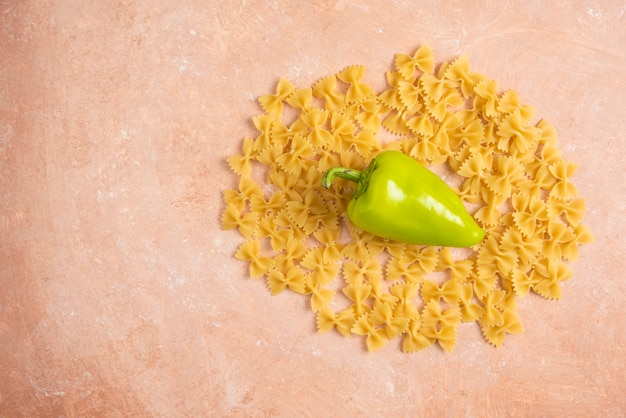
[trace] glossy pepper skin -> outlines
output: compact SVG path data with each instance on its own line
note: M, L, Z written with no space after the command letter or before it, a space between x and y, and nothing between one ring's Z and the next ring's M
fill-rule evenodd
M345 178L356 182L356 189L347 209L349 219L358 227L377 236L411 244L457 247L470 247L480 242L485 234L465 208L457 194L439 177L409 156L397 151L386 151L381 153L362 171L353 170L339 167L333 168L324 173L322 180L323 187L328 188L335 177Z

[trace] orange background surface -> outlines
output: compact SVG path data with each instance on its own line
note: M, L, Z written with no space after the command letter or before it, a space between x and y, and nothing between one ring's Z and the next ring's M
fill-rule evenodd
M624 112L626 105L626 1L576 1L551 3L538 0L498 2L450 1L222 1L204 0L120 1L30 1L0 1L0 416L164 416L621 416L626 415L624 337L626 203ZM498 81L501 90L512 88L557 128L564 157L580 165L572 181L587 201L586 223L597 241L583 248L572 279L564 283L562 300L555 302L531 295L518 302L525 333L508 337L500 350L492 347L482 337L476 324L461 325L455 350L450 355L435 347L416 354L403 354L397 340L374 354L367 354L362 338L345 338L337 333L318 334L306 298L290 292L273 298L262 281L248 279L247 266L232 257L242 240L236 232L220 230L221 191L237 185L224 159L239 151L244 136L256 135L250 117L261 112L255 98L272 92L281 75L303 88L354 63L368 66L365 81L381 91L395 53L413 53L421 44L429 44L439 62L467 54L473 70Z

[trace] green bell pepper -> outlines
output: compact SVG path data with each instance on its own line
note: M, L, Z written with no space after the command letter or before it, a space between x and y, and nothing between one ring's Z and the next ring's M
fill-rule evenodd
M409 156L397 151L386 151L381 153L362 171L338 167L332 168L325 172L322 179L322 187L329 188L334 178L338 177L356 182L355 191L347 209L349 219L358 227L377 236L411 244L459 247L470 247L480 242L485 234L465 208L457 194L439 177Z

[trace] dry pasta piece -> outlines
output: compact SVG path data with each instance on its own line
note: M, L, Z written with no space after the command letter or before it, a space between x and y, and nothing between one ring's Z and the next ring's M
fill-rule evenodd
M286 253L282 252L275 255L272 259L274 262L274 269L275 269L285 274L293 267L296 265L293 259L289 258Z
M500 195L493 192L486 188L483 188L481 193L486 205L480 208L474 215L475 219L484 225L490 227L497 225L500 222L501 216L500 206L505 202L505 196ZM477 181L478 185L480 185L481 181Z
M327 145L327 149L337 152L341 152L348 147L344 146L346 140L354 135L357 128L353 120L338 112L332 113L330 122L333 138L331 142Z
M532 191L523 193L521 189L522 181L518 185L519 189L518 192L529 196L533 196L543 198L544 191L548 191L552 189L558 180L550 173L549 166L545 161L538 160L533 163L532 166L529 165L530 170L527 171L527 174L532 177L531 182L524 189L532 188L535 192L533 193Z
M406 125L411 131L413 133L422 137L426 138L432 136L434 132L434 128L429 115L425 113L426 114L418 114L406 121Z
M346 137L344 143L347 147L346 150L350 150L352 149L360 156L367 159L370 155L375 143L374 135L372 131L363 130L356 135L350 137Z
M545 243L542 253L552 259L560 259L562 255L561 249L563 244L565 244L575 239L575 234L571 228L558 220L550 220L547 225L547 232L549 239Z
M499 156L494 158L495 160L495 174L484 179L486 186L493 192L501 196L511 196L513 190L513 186L518 182L524 179L524 174L523 169L516 159L510 156Z
M342 253L347 259L357 262L359 261L364 262L370 259L371 255L365 241L361 236L357 236L355 240L349 243L343 248Z
M489 343L496 347L500 347L503 343L506 334L518 334L523 332L523 328L517 316L512 312L506 310L503 314L503 320L501 325L495 326L483 326L482 328L483 334Z
M262 196L257 194L252 196L250 200L251 204L251 210L256 212L265 216L269 213L275 214L283 208L286 201L285 195L283 191L279 190L272 194L267 200Z
M577 261L579 256L579 247L578 249L579 243L576 237L568 242L562 243L561 248L561 254L563 259L568 261L573 262Z
M541 162L544 163L541 165L548 167L554 164L564 162L562 157L561 152L555 143L548 142L543 145L541 149L539 157Z
M323 173L318 170L316 166L316 162L312 159L306 159L301 161L301 168L298 179L296 182L296 187L300 190L306 190L315 189L317 184L321 182L322 175ZM323 198L322 192L317 193Z
M454 88L454 89L451 88L446 91L439 101L444 103L448 108L448 110L452 112L454 108L464 105L465 100L458 90ZM427 102L430 102L430 98L427 98Z
M541 130L541 134L540 143L545 144L550 144L556 147L557 139L557 132L554 126L548 121L544 119L542 119L537 123L537 127Z
M459 168L458 173L463 176L468 177L472 177L476 176L480 177L484 177L487 172L492 166L492 154L485 154L478 152L474 153L466 159L464 161Z
M390 281L394 281L398 280L405 279L409 272L408 265L400 259L395 257L390 259L386 266L385 271L385 278Z
M420 266L424 273L430 273L434 271L439 260L439 248L431 246L418 246L412 245L407 247L403 255L403 259L407 261L411 261L419 263Z
M410 82L404 81L399 81L397 88L398 94L403 108L409 109L410 113L419 112L421 109L422 105L420 101L420 91L419 87Z
M399 317L394 316L392 306L388 303L381 303L376 305L370 313L370 319L373 324L376 325L384 326L385 331L388 338L391 339L395 338L405 332L408 327L409 322L409 318L398 316Z
M502 290L493 290L484 297L482 301L483 303L484 312L480 319L481 326L489 327L502 325L504 321L503 313L498 309L497 305L501 303L504 299L506 292Z
M421 321L418 317L410 320L409 324L403 344L403 352L407 353L411 353L419 351L427 348L432 345L432 341L424 335L421 331Z
M512 252L517 252L520 264L529 264L534 262L543 248L543 241L542 237L538 237L533 235L525 237L517 227L509 227L502 236L500 246L503 251Z
M483 203L481 195L479 193L480 187L483 183L481 182L481 178L477 176L473 176L463 183L463 188L459 190L459 195L463 200L469 204L476 205L480 205ZM496 218L493 224L497 223L497 219L499 211L499 209L496 204L492 204L490 209L492 213L486 215L491 216ZM474 213L474 217L477 221L482 222L485 226L484 218L481 218L478 213Z
M475 110L465 110L454 113L455 115L462 123L459 128L449 132L450 150L457 150L461 145L466 144L472 152L481 151L481 147L484 139L484 126L480 119L478 119Z
M579 224L573 228L573 230L575 237L574 241L569 241L568 243L574 242L579 245L583 245L588 244L594 242L594 238L590 230L583 224Z
M231 169L236 173L244 177L249 177L251 173L251 169L252 167L251 162L254 158L254 140L246 137L243 142L243 155L236 155L228 157L227 161Z
M517 312L516 296L512 280L510 275L501 278L500 283L500 290L504 291L505 295L501 302L496 307L503 312L507 310L510 310L514 312ZM520 267L519 270L524 272L528 267Z
M274 263L273 268L285 274L293 267L296 265L294 260L288 257L286 253L282 252L273 257Z
M491 234L483 243L478 251L478 256L477 261L479 265L496 265L498 272L504 276L508 275L516 266L518 261L518 254L514 251L512 251L508 248L503 248Z
M395 55L395 65L397 70L405 80L413 79L416 69L425 73L432 73L434 70L434 56L429 46L423 45L417 50L413 56L400 53Z
M543 193L543 189L539 183L533 179L527 178L517 183L517 188L516 193L523 196L527 198L535 197L536 198L541 198Z
M334 291L330 289L324 288L320 288L320 283L318 282L313 274L309 274L305 277L304 284L304 292L311 295L311 308L313 312L317 312L324 308L328 306L334 295Z
M466 56L462 56L458 58L445 68L445 77L451 80L459 82L461 91L463 93L463 97L470 97L472 94L476 85L485 78L483 75L477 74L471 74L469 71L469 62Z
M388 253L392 258L392 259L396 259L401 257L405 250L406 244L396 241L389 240L372 235L368 244L368 248L370 253L374 258L384 252Z
M420 284L424 278L425 273L419 262L413 262L408 264L406 268L406 273L405 280L410 283L416 284ZM406 260L406 255L404 255L402 259Z
M574 261L578 260L579 252L579 246L584 244L588 244L594 241L593 237L588 229L582 223L572 228L574 235L574 239L571 240L562 244L562 255L565 260Z
M389 293L387 293L386 289L383 285L383 281L382 276L374 278L367 278L366 284L371 285L371 296L374 300L373 307L383 303L389 304L391 306L395 307L398 301L397 297Z
M374 134L378 134L382 126L378 111L380 107L379 103L375 96L372 96L358 103L358 112L354 115L354 119L362 129L373 132ZM374 137L375 143L377 141Z
M289 81L284 78L281 78L278 83L275 94L263 96L259 98L259 102L264 111L269 114L279 116L283 114L283 101L293 93L294 87Z
M366 341L368 351L372 352L380 349L386 345L388 341L388 338L384 330L380 328L375 328L371 322L368 314L362 314L356 321L351 330L353 334L367 336Z
M463 121L455 114L447 111L437 128L432 138L431 137L432 142L436 144L440 150L441 154L447 156L451 154L450 145L450 135L463 125Z
M281 154L276 160L280 167L287 172L291 174L297 175L301 172L303 165L303 159L314 157L315 153L310 143L301 135L294 135L293 140L292 138L290 152Z
M422 326L428 327L437 325L446 326L456 326L460 321L460 313L458 307L454 306L444 310L442 309L440 304L436 300L432 299L424 306L420 316L422 320Z
M312 104L312 88L306 88L302 89L296 90L285 99L285 100L290 106L301 111L305 111L311 108Z
M307 250L307 246L301 241L294 238L292 233L287 240L284 251L287 257L294 259L300 259L306 254Z
M302 257L301 266L314 272L316 280L323 286L330 284L337 276L341 265L335 261L339 260L324 262L324 247L317 247L310 250Z
M312 146L318 148L327 146L332 142L333 136L327 129L324 129L324 125L326 124L329 114L328 110L324 110L315 108L311 108L301 116L302 120L311 130L307 138Z
M307 236L301 227L298 226L290 217L287 213L287 209L283 209L275 216L274 220L274 224L281 229L285 228L290 229L294 237L299 240L304 240Z
M506 277L501 283L502 289L506 293L500 304L497 305L498 309L499 309L503 312L509 311L512 312L517 312L517 300L515 297L514 291L509 280Z
M337 80L335 75L331 75L321 80L314 86L312 91L314 96L324 100L324 106L326 110L332 111L340 109L344 106L345 100L345 95L337 90Z
M448 107L448 103L443 100L437 101L433 100L426 96L424 100L425 104L425 109L430 117L434 118L438 122L442 122L449 113Z
M305 279L302 272L298 266L292 266L285 274L281 271L274 269L271 270L268 275L268 285L273 296L283 292L288 287L292 290L298 293L305 293Z
M274 219L269 216L265 225L267 225L265 228L268 233L267 237L271 238L270 239L270 244L274 252L280 252L286 249L289 241L293 239L294 235L293 230L289 229L276 229ZM259 225L263 226L264 224Z
M355 284L350 284L343 288L343 293L354 303L351 307L357 317L358 317L371 310L371 307L367 303L371 293L371 286L363 284L353 285Z
M478 113L478 117L482 120L484 136L479 149L483 152L495 153L497 148L496 148L499 141L500 140L497 134L498 125L496 121L492 120L483 121L480 113Z
M274 261L267 257L260 254L260 243L258 239L252 239L241 245L235 255L236 258L243 261L249 261L250 263L249 271L252 278L260 277L266 274L273 265Z
M532 273L533 286L532 287L535 292L547 299L561 299L561 291L560 282L569 279L573 273L566 264L559 260L544 258L537 263L534 267Z
M377 279L382 278L382 272L380 264L376 258L372 258L363 263L349 262L350 261L344 263L344 276L347 282L357 284L364 282L365 278L372 279Z
M476 303L472 300L474 295L473 287L471 283L466 283L461 286L459 302L461 322L472 322L476 320L483 315L484 311L483 307Z
M343 248L343 244L338 243L340 231L339 229L324 228L317 231L312 234L318 241L324 245L323 256L323 263L329 263L338 261L341 257L341 249Z
M282 154L283 150L283 146L277 145L270 145L260 150L257 159L257 161L266 166L271 166L276 163L277 158Z
M439 287L435 282L428 280L424 280L422 283L421 294L423 301L428 301L432 300L439 301L442 299L452 305L457 305L460 298L460 289L458 281L455 279L450 279L445 282Z
M482 114L488 118L495 119L500 115L498 104L497 87L497 81L484 79L475 86L474 90L476 94L473 105L475 109L479 109Z
M429 139L423 138L411 138L403 144L403 148L407 151L405 152L415 159L423 163L427 163L441 157L441 154L436 144Z
M580 225L585 211L585 200L580 198L567 201L555 198L549 198L547 205L547 213L548 217L553 219L558 217L564 215L569 224L573 226Z
M407 120L413 116L413 113L409 112L405 110L399 111L392 111L383 119L382 124L387 130L397 135L402 136L406 136L411 135L411 131L406 124Z
M530 291L534 283L527 273L521 270L516 270L512 272L511 278L513 287L516 295L520 297L526 296Z
M248 177L241 177L239 184L239 190L224 190L224 200L229 203L233 203L238 209L243 210L247 202L256 196L262 196L261 189L255 181Z
M445 93L455 88L455 84L449 80L444 78L438 77L432 74L423 74L419 79L419 86L423 95L429 98L429 99L437 102L441 100Z
M298 123L294 122L291 126L287 126L278 120L271 124L269 131L269 136L271 144L276 147L284 149L288 144L291 139L294 135L301 135L305 136L308 132L308 128L306 126L302 127L303 123Z
M541 135L541 131L539 128L525 125L520 110L516 108L514 111L509 114L503 119L497 132L501 139L498 145L498 149L502 151L509 151L513 154L524 154L534 149Z
M481 299L495 288L498 280L498 270L496 265L492 263L486 264L479 264L477 263L475 268L470 275L468 282L473 286L474 294L480 299Z
M350 85L346 93L346 102L351 103L360 102L374 93L371 87L361 81L365 73L365 67L356 65L357 66L351 66L338 73L336 77L345 82L350 84Z
M366 163L364 159L357 153L347 150L343 150L339 155L339 164L346 167L352 167L361 168L365 167ZM350 186L352 187L352 183Z
M429 339L436 340L439 345L447 352L451 352L456 343L456 331L457 327L450 325L446 325L439 328L433 327L427 327L422 331L424 336Z
M285 204L286 211L290 219L297 225L304 230L307 236L317 229L321 217L329 212L329 209L324 200L316 190L311 189L304 195L304 199L302 202L294 201L290 201Z
M278 120L275 116L267 114L261 114L263 115L258 115L252 118L253 123L257 129L260 133L255 139L253 147L254 151L259 151L264 149L272 145L271 139L271 135L270 135L272 124L276 123Z
M317 314L317 324L319 332L327 332L334 328L345 336L350 336L352 327L353 327L355 321L354 312L350 309L344 310L336 314L328 308L321 308Z
M394 307L394 315L396 316L414 319L419 317L419 312L413 301L413 300L417 295L419 290L419 286L415 284L406 282L408 283L401 283L395 284L389 287L390 293L398 298L398 302Z
M477 176L473 176L466 179L461 185L459 189L459 194L466 201L474 203L483 203L479 199L481 195L485 203L489 204L493 206L498 206L497 200L501 200L498 196L491 192L490 192L488 188L484 187L484 178Z
M525 124L529 124L536 111L536 109L531 106L521 104L519 97L514 90L509 90L502 94L498 101L498 105L497 110L502 113L510 113L515 111L519 111L522 120ZM539 125L538 128L542 128Z
M373 105L376 106L376 101L372 102L373 96L369 96L371 97L366 97L357 102L348 103L341 109L340 113L346 117L352 120L356 120L358 115L363 112L367 111L366 109Z
M550 197L563 200L570 199L578 195L577 189L569 180L573 175L577 169L577 164L566 162L561 160L548 167L549 172L557 179L557 182L550 192Z
M298 182L298 178L284 171L275 170L271 170L267 176L269 180L268 182L272 184L278 188L285 196L286 200L297 200L300 198L300 194L295 189L296 183Z
M515 211L512 215L514 222L517 227L526 237L530 237L534 236L541 222L547 220L548 213L548 209L544 201L538 197L534 196L525 196L520 194L512 195L511 203Z
M390 110L392 109L397 110L403 109L404 105L400 97L399 92L397 87L400 82L405 80L399 72L390 71L386 73L387 84L392 87L378 95L378 99L381 104ZM409 82L415 82L413 80Z
M251 238L258 226L258 212L250 212L242 214L240 209L233 203L229 203L222 216L222 229L228 230L238 228L242 235L247 238Z
M455 279L460 283L464 282L470 275L474 264L470 259L455 260L452 253L448 247L444 247L439 253L439 261L437 265L437 270L442 271L449 270L452 281Z

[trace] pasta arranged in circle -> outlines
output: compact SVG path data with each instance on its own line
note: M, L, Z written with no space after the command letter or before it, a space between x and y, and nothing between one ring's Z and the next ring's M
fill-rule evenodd
M237 189L224 191L225 207L221 219L223 229L237 229L245 240L234 256L248 264L251 278L263 278L273 296L288 290L307 296L320 333L335 329L345 336L363 335L368 350L377 351L393 339L399 339L404 352L415 352L436 344L450 352L456 343L456 330L461 323L477 322L490 345L501 347L506 335L523 332L515 301L533 292L548 300L561 298L561 283L573 276L569 264L577 260L580 247L594 239L582 222L586 204L571 181L577 165L564 160L558 149L556 129L547 121L532 122L536 109L522 103L514 90L499 92L496 82L471 71L466 56L436 67L431 48L422 45L414 55L395 54L395 69L386 74L389 88L377 94L364 80L364 66L351 66L302 90L281 78L274 93L258 98L264 113L252 118L259 136L244 139L241 152L226 159L231 169L240 177ZM486 233L484 241L469 249L410 245L383 239L360 230L347 220L346 210L354 185L339 179L329 190L321 187L321 175L334 165L361 169L380 152L389 149L399 150L441 174L458 193ZM382 142L383 132L396 137Z

